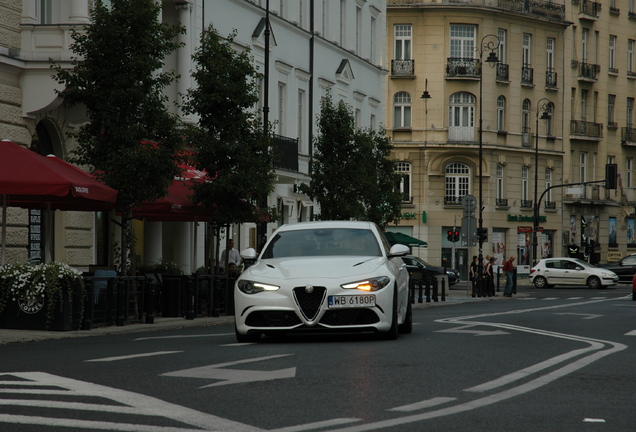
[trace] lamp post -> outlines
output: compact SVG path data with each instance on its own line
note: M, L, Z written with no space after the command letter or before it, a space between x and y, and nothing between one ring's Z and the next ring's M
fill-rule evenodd
M537 256L539 217L538 186L538 170L539 148L539 133L538 129L539 119L539 111L542 110L541 119L546 120L550 119L550 109L553 103L547 98L542 98L537 103L536 114L535 137L535 165L534 188L533 234L533 249L532 253L533 265L538 262Z
M479 208L478 225L478 242L479 246L478 261L478 284L480 284L479 292L483 294L483 286L481 286L483 279L483 246L484 240L483 217L483 158L483 76L482 59L485 51L490 51L486 62L494 66L499 62L495 50L499 47L500 43L499 39L496 35L488 34L481 39L480 45L477 49L479 53L479 65L480 69L479 78L479 163L479 197L478 204Z

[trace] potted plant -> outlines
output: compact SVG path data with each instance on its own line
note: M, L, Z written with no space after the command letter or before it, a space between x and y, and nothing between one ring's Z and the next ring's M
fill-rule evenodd
M82 273L66 264L58 262L33 265L25 264L9 264L0 267L0 328L9 328L55 330L68 330L79 328L84 307L85 291ZM74 312L76 316L74 321Z

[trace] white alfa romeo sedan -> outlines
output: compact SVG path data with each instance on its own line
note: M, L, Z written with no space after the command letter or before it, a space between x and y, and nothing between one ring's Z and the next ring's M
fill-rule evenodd
M320 221L285 225L274 231L258 258L254 249L246 249L241 254L244 260L256 260L254 264L245 270L236 281L234 293L236 338L239 342L258 341L263 334L283 334L305 332L375 332L381 339L396 339L399 333L410 333L412 329L412 314L409 293L408 271L401 257L409 253L409 248L399 244L391 247L378 227L374 223L354 221Z

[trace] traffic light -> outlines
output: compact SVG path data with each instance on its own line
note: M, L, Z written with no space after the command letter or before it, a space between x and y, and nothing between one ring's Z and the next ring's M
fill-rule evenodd
M481 227L483 228L478 228L478 238L480 243L487 242L488 238L488 229L485 227Z
M454 236L454 231L452 230L448 230L447 233L447 240L451 242L453 242Z
M458 242L460 238L460 232L456 230L453 233L453 242Z

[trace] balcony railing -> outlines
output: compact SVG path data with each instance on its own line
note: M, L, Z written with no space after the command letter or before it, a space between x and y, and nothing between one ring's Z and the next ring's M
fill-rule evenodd
M395 59L391 61L391 76L414 76L414 60Z
M447 78L479 78L481 73L481 66L479 60L470 58L447 58L446 75Z
M500 81L509 81L509 66L508 64L498 63L497 66L497 75L496 79Z
M597 76L600 71L600 65L591 64L585 63L580 63L579 66L579 77L578 75L579 80L590 80L597 81Z
M508 207L508 199L501 198L497 198L496 201L496 206L499 207Z
M464 197L452 196L445 196L444 200L444 204L447 205L462 205L462 198Z
M597 139L602 137L602 124L598 123L584 121L570 120L570 135L577 135Z
M557 73L553 71L546 71L546 81L545 85L547 88L551 88L553 89L557 88Z
M622 129L621 127L621 142L625 145L636 145L636 128L627 127L623 127Z
M594 2L586 0L581 0L579 4L579 14L582 15L580 18L584 18L588 17L589 18L598 19L600 12L602 8L601 3Z
M556 209L556 202L552 201L546 201L545 204L545 209Z
M532 208L533 206L533 201L531 200L521 200L520 208Z
M531 85L533 84L533 68L531 68L526 66L522 66L522 70L521 81L522 84Z
M298 139L294 139L278 135L273 135L273 146L274 148L273 163L274 168L279 169L283 169L291 171L298 172L299 167L298 160L299 151L298 144Z

